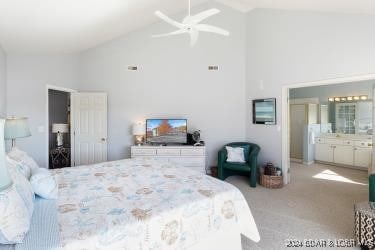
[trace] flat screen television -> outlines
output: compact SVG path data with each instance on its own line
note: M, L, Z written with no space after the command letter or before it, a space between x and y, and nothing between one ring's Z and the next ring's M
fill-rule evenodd
M276 123L276 99L274 98L270 98L268 99L261 99L253 100L253 122L254 124L275 125Z
M187 144L187 119L146 119L146 142L152 144Z

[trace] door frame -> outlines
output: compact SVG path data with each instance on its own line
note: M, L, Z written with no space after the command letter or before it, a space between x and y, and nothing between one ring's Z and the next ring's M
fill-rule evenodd
M78 91L73 89L62 87L59 86L46 84L46 122L45 120L46 128L46 149L47 147L46 154L46 163L49 169L49 90L53 90L60 91L72 94L78 92ZM71 143L74 138L74 136L72 132L71 135ZM73 163L73 159L71 156L71 166L73 166L72 163ZM70 127L71 129L72 123L72 119L69 125Z
M374 80L375 84L375 74L367 74L363 75L360 75L344 77L334 78L314 81L289 84L282 86L282 131L281 129L282 137L282 168L283 172L288 174L284 175L284 183L290 183L290 173L289 175L290 167L290 157L289 120L289 90L293 88L310 87L315 86L330 85L343 83L356 82L370 80ZM372 157L372 167L369 172L375 173L375 157ZM375 98L373 98L373 106L375 111ZM375 146L373 148L373 156L375 156ZM375 135L373 135L373 146L375 141ZM373 122L375 122L375 118L373 115ZM375 88L374 93L375 95Z

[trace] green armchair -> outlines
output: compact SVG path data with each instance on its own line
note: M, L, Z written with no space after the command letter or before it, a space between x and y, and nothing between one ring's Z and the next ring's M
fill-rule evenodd
M373 174L369 176L369 201L371 202L375 202L375 174Z
M257 179L257 159L260 148L258 145L252 143L242 142L233 142L235 143L230 143L224 146L218 153L218 167L219 179L223 180L232 175L244 175L249 176L250 180L249 182L251 187L256 187ZM246 163L241 163L227 162L227 151L225 146L234 147L240 147L244 148L245 159Z

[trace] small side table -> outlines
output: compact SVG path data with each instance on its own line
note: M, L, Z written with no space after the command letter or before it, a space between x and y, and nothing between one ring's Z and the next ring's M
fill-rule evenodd
M70 148L59 147L51 150L50 151L50 169L62 168L66 167L70 167L71 165L70 158L71 160L70 153Z
M361 246L362 249L375 249L375 202L362 202L364 203L359 203L355 205L355 231L357 243Z

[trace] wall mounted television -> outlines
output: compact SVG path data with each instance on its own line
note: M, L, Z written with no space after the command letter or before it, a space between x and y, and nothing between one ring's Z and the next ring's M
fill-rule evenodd
M187 144L187 119L146 119L146 143L153 144Z
M267 99L261 99L253 100L253 122L254 124L275 125L276 123L276 98L271 98Z

